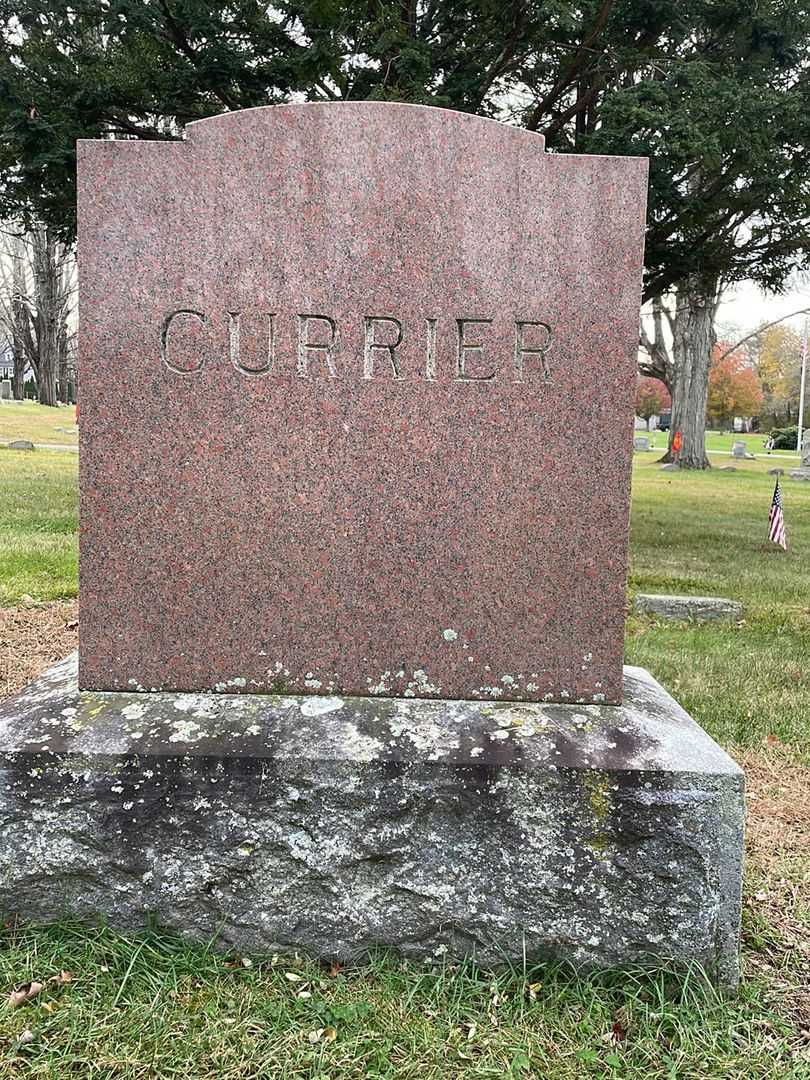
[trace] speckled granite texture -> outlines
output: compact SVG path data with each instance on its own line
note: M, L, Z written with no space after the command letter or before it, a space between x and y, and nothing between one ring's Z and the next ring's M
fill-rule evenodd
M614 702L620 699L630 464L647 165L640 159L545 155L541 136L476 117L426 107L344 102L247 110L191 124L186 142L80 141L78 206L81 307L81 685L88 688L268 691L458 698Z
M483 964L561 957L583 967L698 960L729 990L736 984L742 848L743 786L741 771L645 671L626 667L623 707L299 696L79 693L75 657L59 665L17 698L0 704L0 911L39 920L66 912L94 918L103 913L118 927L139 927L151 912L165 926L247 950L301 948L316 956L350 959L379 944L422 959L475 955Z

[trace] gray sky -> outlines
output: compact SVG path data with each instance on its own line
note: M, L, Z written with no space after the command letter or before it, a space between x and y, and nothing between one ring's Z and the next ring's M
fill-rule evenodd
M718 312L718 323L735 325L746 331L752 330L762 323L776 319L802 308L810 308L810 285L800 286L780 296L765 295L752 282L744 282L725 293ZM799 315L789 320L787 324L800 331L805 316Z

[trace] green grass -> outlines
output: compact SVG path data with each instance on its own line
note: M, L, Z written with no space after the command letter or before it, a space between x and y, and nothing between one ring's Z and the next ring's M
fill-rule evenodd
M36 443L47 443L76 446L78 442L75 418L75 408L71 406L50 407L41 405L32 401L0 401L0 443L21 439L28 439Z
M77 532L78 524L76 483L77 456L63 451L36 450L32 452L6 450L0 446L0 606L16 605L26 594L38 600L51 600L76 596L77 590Z
M746 977L737 1000L719 1001L696 974L684 980L664 972L577 977L555 967L493 976L462 968L416 968L385 957L336 975L294 958L253 958L252 965L154 933L131 938L76 926L7 930L0 944L0 989L69 969L76 978L16 1011L0 1004L0 1076L132 1080L179 1078L348 1080L541 1077L631 1080L810 1079L807 1005L796 989L808 983L808 858L794 848L751 868L744 927ZM650 669L722 744L760 746L765 736L777 736L791 760L809 760L810 680L806 674L810 633L810 485L785 479L784 494L790 549L785 553L763 542L773 483L768 458L740 464L734 473L684 474L660 471L652 455L635 455L630 590L725 595L741 600L747 613L742 625L673 624L631 614L627 634L627 659ZM15 603L26 593L40 600L76 593L76 457L62 452L19 453L0 449L0 604Z
M771 456L766 454L764 446L768 433L757 433L753 434L706 431L705 446L709 454L716 453L719 459L723 456L729 456L734 441L744 441L749 452L767 459L769 456L775 458L771 465L780 465L784 467L794 467L798 464L799 458L797 454L787 451L774 452ZM662 431L650 432L640 431L635 432L636 436L648 436L651 440L653 447L663 453L666 449L668 442L668 433ZM789 457L785 458L786 453L790 455L796 460L791 461ZM724 450L726 455L721 454Z
M737 473L709 472L694 474L661 471L648 457L634 462L630 591L728 596L745 605L745 620L741 625L672 623L633 616L627 624L626 661L647 667L720 742L752 745L770 734L797 745L807 756L810 720L810 681L806 668L810 630L810 483L785 480L782 486L789 544L787 553L765 541L774 479L766 474L768 462L745 463Z
M0 983L8 985L69 970L74 980L21 1008L0 1012L0 1075L35 1076L40 1080L147 1080L154 1077L293 1080L425 1080L552 1077L556 1080L611 1077L620 1080L700 1080L704 1078L806 1078L798 1033L767 1003L764 985L751 981L736 1000L720 1001L697 974L677 979L665 972L575 977L561 968L487 975L468 967L416 967L383 955L358 968L334 973L294 957L254 957L250 968L233 958L151 933L128 939L104 930L89 930L65 924L57 928L8 932L0 957ZM27 1030L34 1039L21 1044L20 1035Z

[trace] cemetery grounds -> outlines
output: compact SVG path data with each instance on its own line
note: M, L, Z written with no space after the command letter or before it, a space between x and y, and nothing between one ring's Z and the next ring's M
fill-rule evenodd
M349 1080L530 1077L698 1080L709 1077L810 1079L810 483L783 482L789 551L764 543L773 481L767 469L795 465L761 453L762 436L747 436L757 460L735 462L736 472L720 472L731 458L715 456L713 471L695 476L659 471L654 452L634 456L630 597L637 591L729 596L745 604L745 619L738 624L694 625L629 615L626 662L645 666L746 770L748 793L747 867L743 922L743 982L737 999L720 1000L696 971L579 976L555 966L487 973L449 965L415 966L382 954L358 968L320 967L297 955L245 957L219 953L212 944L188 945L154 927L134 937L68 923L45 928L5 925L0 930L0 1077L76 1078L183 1078ZM13 692L75 646L77 630L76 454L66 449L17 452L0 448L0 696ZM75 447L72 410L4 403L0 410L0 442L14 438ZM40 994L18 1009L4 1002L14 986L51 977ZM732 436L710 436L709 449L730 448Z

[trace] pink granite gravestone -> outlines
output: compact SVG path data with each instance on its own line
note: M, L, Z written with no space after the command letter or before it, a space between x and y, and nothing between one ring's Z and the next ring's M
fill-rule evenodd
M470 115L378 102L256 108L191 124L186 142L91 141L79 146L81 334L81 686L86 688L250 691L617 703L621 696L631 441L647 163L637 159L546 155L540 136Z

